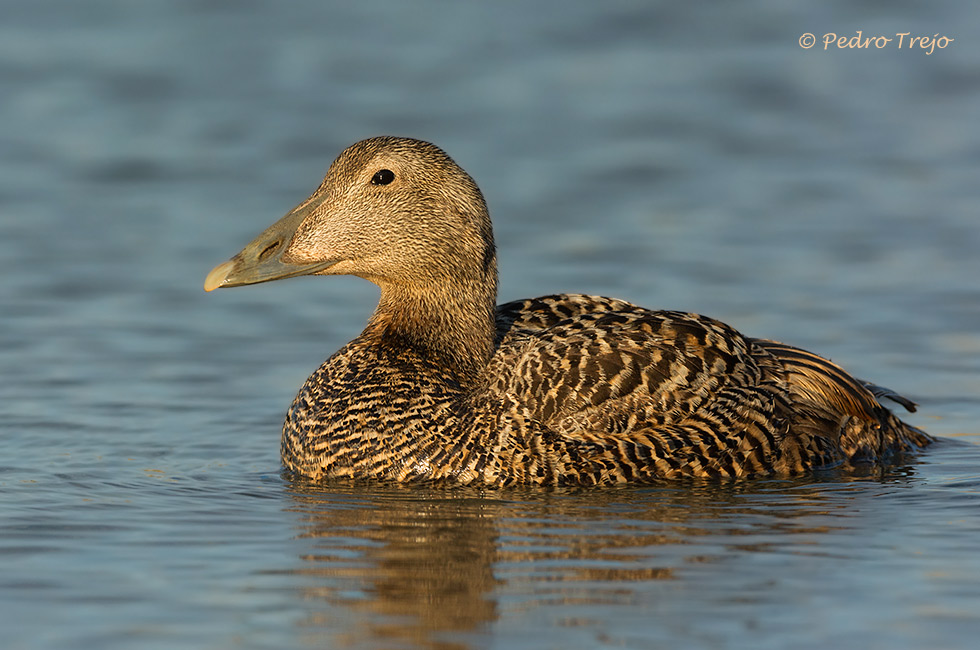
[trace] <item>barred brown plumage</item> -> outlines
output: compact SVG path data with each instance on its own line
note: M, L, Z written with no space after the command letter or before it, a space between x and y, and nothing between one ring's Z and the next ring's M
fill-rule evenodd
M308 274L354 274L380 286L380 304L363 332L327 360L305 383L287 413L280 444L285 469L313 479L337 477L400 481L433 480L501 486L518 484L593 485L688 477L737 478L794 474L851 463L880 463L933 442L931 436L899 420L877 400L886 397L914 411L914 404L887 389L857 380L827 359L785 344L745 337L721 322L697 314L648 310L619 300L583 295L554 295L496 305L496 256L488 211L477 185L443 151L428 143L405 138L380 137L359 142L341 153L314 194L206 278L206 290Z

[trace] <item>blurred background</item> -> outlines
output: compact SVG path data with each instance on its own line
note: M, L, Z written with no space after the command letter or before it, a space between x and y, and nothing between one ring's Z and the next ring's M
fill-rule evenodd
M89 580L80 564L107 569L112 539L90 532L139 515L112 513L125 502L183 532L197 524L171 490L173 481L222 496L279 490L278 439L282 414L305 378L322 360L359 332L378 296L374 286L353 278L306 278L204 294L204 275L314 190L335 154L356 140L379 134L412 136L439 144L477 180L492 210L499 254L501 301L555 292L604 293L656 308L697 311L723 320L752 336L772 338L813 350L922 404L910 421L937 434L975 436L980 430L980 14L974 2L649 2L500 1L495 3L290 1L42 2L0 0L0 435L0 519L24 534L0 556L21 567L0 589L7 615L24 626L7 647L50 647L87 632L105 647L121 641L97 616L62 633L43 627L35 606L53 597L70 604ZM857 35L893 38L883 49L823 48L823 34ZM898 47L896 33L952 39L945 48ZM120 577L105 590L130 607L139 587ZM61 549L81 534L84 553L39 555L38 548ZM179 589L167 595L174 616L192 613ZM63 519L82 499L107 509ZM62 579L36 578L53 557ZM153 535L138 523L121 536ZM800 47L804 33L816 35L814 48Z

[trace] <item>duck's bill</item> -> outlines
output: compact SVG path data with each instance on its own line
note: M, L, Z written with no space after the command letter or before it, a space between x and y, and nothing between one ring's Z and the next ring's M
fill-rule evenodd
M204 283L204 289L209 292L218 288L240 286L317 273L331 266L335 262L329 261L307 264L293 264L283 261L283 256L299 226L314 206L309 201L292 211L267 229L246 246L243 250L229 260L215 267L207 276Z

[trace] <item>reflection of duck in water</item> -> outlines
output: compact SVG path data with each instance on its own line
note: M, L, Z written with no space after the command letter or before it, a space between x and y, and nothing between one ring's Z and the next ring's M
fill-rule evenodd
M857 380L829 361L790 346L744 336L720 322L696 314L647 310L618 300L578 295L550 296L496 305L496 255L487 207L475 182L438 147L411 139L384 137L361 141L341 153L314 194L206 277L206 290L309 274L352 274L371 280L381 288L380 303L363 332L331 357L307 381L288 412L281 442L285 468L311 478L358 477L394 480L445 479L463 483L603 484L677 477L736 477L796 473L852 462L872 462L931 443L929 435L900 421L878 401L886 397L913 411L914 404L888 390Z
M653 621L655 627L704 631L705 606L722 617L738 615L747 601L755 612L762 602L792 602L801 591L784 580L787 566L795 567L824 587L834 574L821 560L839 567L838 557L853 557L851 542L880 533L880 519L850 516L869 496L900 492L910 479L900 470L887 474L890 490L882 491L866 481L764 481L704 482L643 488L498 490L464 486L449 490L416 485L289 482L285 487L289 513L295 520L294 547L300 558L286 584L299 588L308 618L299 625L303 635L319 647L412 648L471 648L530 645L508 639L550 639L549 647L563 646L550 635L571 624L578 628L578 638L608 639L599 647L649 645L650 623L643 627L644 642L622 641L638 628L629 621ZM538 636L513 636L523 630Z

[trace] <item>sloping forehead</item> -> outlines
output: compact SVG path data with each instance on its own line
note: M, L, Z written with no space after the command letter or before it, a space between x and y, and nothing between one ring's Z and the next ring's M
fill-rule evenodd
M381 136L360 141L341 152L328 171L328 175L343 175L355 172L373 164L399 160L410 162L422 162L444 168L456 165L449 156L435 145L424 141L407 138L388 136Z

